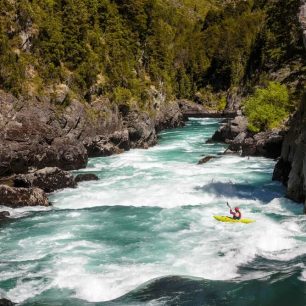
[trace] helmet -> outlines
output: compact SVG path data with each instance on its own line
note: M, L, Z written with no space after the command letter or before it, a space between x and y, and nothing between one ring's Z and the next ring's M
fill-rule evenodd
M239 207L235 207L234 211L235 210L236 211L240 211Z

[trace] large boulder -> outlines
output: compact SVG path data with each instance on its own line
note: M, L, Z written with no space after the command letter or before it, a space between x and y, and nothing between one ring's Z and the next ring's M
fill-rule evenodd
M17 175L14 180L14 187L22 187L26 188L37 187L49 193L59 189L68 188L72 188L76 187L76 183L74 179L73 175L66 171L64 171L56 167L46 167L46 168L38 170L34 172L26 174Z
M220 142L228 142L232 140L236 137L241 133L245 131L246 133L248 121L247 123L247 118L243 116L238 116L231 120L227 120L227 122L223 123L220 128L216 131L212 138L213 141Z
M49 206L50 204L48 200L47 196L43 190L38 188L17 188L11 187L4 185L0 185L0 205L2 205L14 208L22 207L27 206Z
M283 139L282 134L278 131L270 131L266 132L259 133L254 135L246 132L242 132L237 135L232 141L229 141L229 150L236 152L238 152L243 156L262 156L270 158L276 158L280 156L281 152L281 147Z
M238 116L231 120L227 120L223 122L221 126L215 133L210 141L223 142L229 144L229 152L237 152L243 156L264 156L270 158L276 158L280 156L283 139L283 132L280 130L275 130L257 133L252 133L247 129L248 123L247 118L243 116Z
M155 123L153 119L146 113L142 113L134 111L128 114L125 118L125 124L128 130L131 148L147 148L156 144L157 142L157 135L155 127Z
M157 132L158 132L165 129L174 128L184 126L185 122L184 121L185 118L181 110L177 101L173 102L171 102L163 105L160 108L155 119L155 127Z
M97 157L108 156L121 153L130 149L130 145L129 132L126 128L125 130L115 132L109 135L99 135L91 138L87 138L84 142L84 144L90 157Z

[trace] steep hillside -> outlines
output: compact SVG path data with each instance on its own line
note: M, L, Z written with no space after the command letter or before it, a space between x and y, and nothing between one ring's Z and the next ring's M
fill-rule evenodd
M265 86L272 80L278 84L274 88L287 88L290 105L284 114L292 113L302 94L305 75L301 32L297 14L300 4L298 0L223 1L215 0L198 1L186 0L169 1L153 0L45 0L3 0L0 5L0 86L1 128L0 135L1 175L22 171L34 166L56 165L69 169L85 165L88 156L111 154L132 147L146 147L156 142L156 130L181 124L182 118L176 99L186 98L195 100L210 110L223 111L236 111L240 106L242 97L252 94L257 86Z
M279 7L274 7L261 1L203 1L199 2L187 0L180 1L139 0L109 1L82 0L72 1L18 1L4 0L0 6L1 12L1 58L0 83L2 88L15 94L31 96L41 95L52 96L55 84L62 83L70 87L66 103L75 95L89 103L95 95L105 95L116 103L137 104L146 108L150 102L146 90L153 85L168 96L191 97L198 91L206 92L212 89L225 91L232 87L240 85L246 75L246 70L258 69L257 61L266 62L260 55L273 53L273 59L283 60L288 43L277 44L279 25L272 25L268 32L263 30L270 20L265 17L269 9L274 11ZM290 43L295 43L296 38L295 27L293 27ZM254 54L254 47L260 41L258 54ZM293 26L289 23L288 28Z

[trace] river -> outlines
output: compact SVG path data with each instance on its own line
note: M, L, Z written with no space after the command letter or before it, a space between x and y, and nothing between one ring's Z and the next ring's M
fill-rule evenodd
M77 189L66 189L49 195L54 205L51 209L33 208L10 210L16 218L0 225L0 294L22 305L233 305L256 305L301 306L306 304L306 218L302 213L302 205L298 205L283 197L285 190L278 182L272 182L271 178L275 161L259 157L222 156L225 146L221 144L204 144L219 126L219 119L190 119L185 127L160 132L158 145L147 150L132 150L123 154L109 157L91 159L87 168L75 173L91 172L99 176L99 181L80 183ZM244 217L255 219L255 224L233 224L218 222L211 216L229 214L226 202L241 208ZM197 165L197 161L205 155L213 155L217 157L202 165Z

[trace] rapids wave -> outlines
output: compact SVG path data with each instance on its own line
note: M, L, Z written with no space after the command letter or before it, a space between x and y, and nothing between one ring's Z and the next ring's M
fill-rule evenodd
M287 305L288 297L295 302L290 305L304 305L306 273L306 218L302 214L302 207L283 197L284 189L279 183L270 181L275 161L263 158L230 156L220 156L225 147L220 144L204 144L218 127L219 121L215 119L191 119L186 127L167 131L160 134L159 145L148 150L133 150L117 156L91 159L87 168L78 172L92 172L99 176L99 181L81 183L77 189L66 189L49 196L55 207L51 210L23 209L11 211L17 219L2 224L0 228L0 294L24 305L89 305L93 302L98 305ZM256 219L254 224L227 224L215 221L211 216L228 214L226 200L233 206L240 206L245 217ZM204 155L214 155L216 158L203 165L197 165L197 161Z

